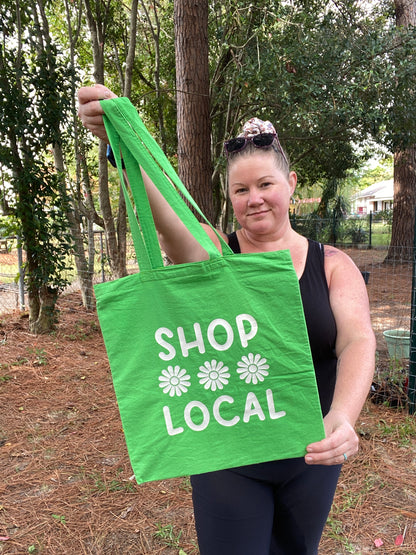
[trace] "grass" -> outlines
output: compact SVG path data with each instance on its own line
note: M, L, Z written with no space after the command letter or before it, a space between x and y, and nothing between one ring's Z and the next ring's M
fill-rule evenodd
M357 551L354 545L345 534L344 529L342 515L347 512L363 505L364 504L368 493L374 486L374 482L370 480L366 480L362 487L359 491L352 491L346 490L338 497L337 501L333 503L330 514L327 520L325 531L325 535L335 540L340 545L343 547L345 553L356 553Z
M123 491L128 493L132 493L135 491L134 484L130 481L121 481L117 478L112 479L108 482L97 472L87 475L94 483L94 490L98 492L106 493ZM122 469L118 469L117 476L124 470Z
M65 338L72 341L85 341L96 333L99 328L97 323L94 321L91 322L83 319L79 319L81 320L76 321L74 326L74 330L70 334L66 334Z
M66 519L64 515L52 514L52 518L53 518L58 522L65 525L66 523Z
M390 244L391 234L391 226L387 226L382 222L372 222L372 246L376 247L379 246L386 246L386 247Z
M381 420L378 424L378 428L382 437L394 440L402 447L407 447L410 443L412 438L416 438L416 421L414 417L410 415L406 415L399 423L388 424L385 420Z
M32 347L34 348L28 348L27 350L29 355L33 355L31 356L34 357L33 364L37 366L44 366L48 364L48 361L45 350L42 348Z
M196 552L197 548L196 546L189 551L185 552L180 546L180 541L183 533L182 529L177 532L176 533L173 524L161 525L160 523L156 523L157 530L154 534L154 538L158 540L167 547L174 549L178 549L178 555L190 555Z
M176 534L174 531L174 525L170 524L162 526L160 523L156 523L157 529L158 530L154 533L154 537L160 540L168 547L175 548L179 548L180 544L180 539L182 535L182 529Z
M341 521L330 516L327 521L327 526L328 528L326 534L331 538L335 540L341 545L342 545L346 553L356 553L356 549L352 543L344 536L343 531L343 525Z

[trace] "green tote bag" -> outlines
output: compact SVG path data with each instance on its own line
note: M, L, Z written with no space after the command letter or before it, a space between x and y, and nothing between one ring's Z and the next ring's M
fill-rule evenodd
M117 163L125 195L140 273L95 286L98 314L112 373L113 381L132 468L138 483L305 455L307 444L324 438L323 423L297 277L288 251L246 254L234 254L223 240L220 254L182 197L198 209L161 150L147 131L132 104L125 97L102 101L105 124ZM189 230L209 255L209 259L201 262L164 266L155 228L140 171L142 167ZM124 183L121 156L128 175L129 187Z

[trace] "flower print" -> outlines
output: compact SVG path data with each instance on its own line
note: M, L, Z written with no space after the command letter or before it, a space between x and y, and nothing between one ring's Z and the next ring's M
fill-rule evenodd
M253 355L252 353L249 353L248 356L242 356L242 360L237 363L238 367L236 371L240 374L240 378L244 380L247 384L251 383L255 385L259 382L263 382L265 377L270 373L266 370L269 369L269 365L264 363L268 361L264 358L262 358L260 354Z
M205 389L211 389L211 391L216 391L216 389L223 389L223 386L228 384L228 378L230 378L230 374L228 372L228 367L224 366L222 361L211 360L211 362L207 361L203 364L205 365L199 367L200 371L198 374L199 381L202 386L203 384Z
M187 374L185 369L180 369L182 368L178 365L174 366L168 366L167 369L162 370L162 374L159 378L160 383L159 386L163 389L163 393L167 394L168 392L171 397L175 396L180 396L184 393L186 393L190 384L190 376Z

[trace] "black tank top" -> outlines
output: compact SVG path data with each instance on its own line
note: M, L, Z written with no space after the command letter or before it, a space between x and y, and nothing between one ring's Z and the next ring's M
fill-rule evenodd
M335 344L337 333L335 319L329 301L329 292L324 269L324 248L322 244L312 240L308 240L308 251L304 271L299 281L301 295L316 377L322 412L325 417L331 406L335 386L337 361L335 351ZM236 253L241 253L236 231L228 235L230 248Z

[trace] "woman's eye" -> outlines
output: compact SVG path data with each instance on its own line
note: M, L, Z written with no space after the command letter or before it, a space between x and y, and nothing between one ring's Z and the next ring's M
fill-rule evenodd
M262 188L270 186L272 184L269 182L265 182L261 184L261 187L264 187Z

